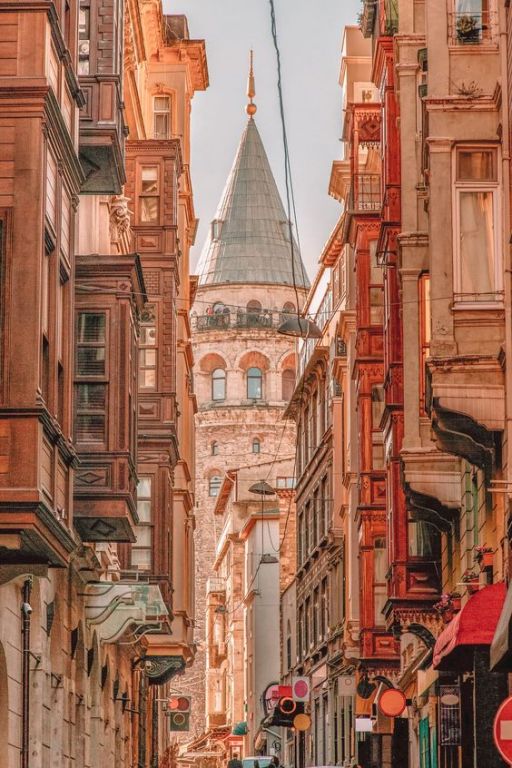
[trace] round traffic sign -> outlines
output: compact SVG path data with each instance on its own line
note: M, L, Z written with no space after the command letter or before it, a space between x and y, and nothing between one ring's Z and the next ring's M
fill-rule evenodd
M406 706L406 698L401 690L393 688L387 688L380 696L378 702L378 706L383 715L390 717L397 717L402 714Z
M309 690L309 685L305 679L299 678L301 679L296 680L293 686L293 691L294 697L299 698L297 699L302 699L308 696Z
M301 713L296 715L293 721L293 727L298 731L304 731L309 729L311 725L311 717L307 714Z
M494 722L493 731L494 741L498 751L506 763L512 764L512 697L509 697L501 704L496 714Z

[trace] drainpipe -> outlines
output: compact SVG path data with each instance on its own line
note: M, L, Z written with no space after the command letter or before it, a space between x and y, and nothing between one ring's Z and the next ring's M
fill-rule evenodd
M31 615L30 600L32 585L32 578L28 578L24 583L22 589L22 604L21 608L22 620L21 630L22 652L22 733L21 756L21 768L29 768L29 736L30 730L29 715L30 693L30 682L29 678L30 670L30 635Z
M508 111L508 93L507 38L505 10L501 3L500 16L498 20L500 31L501 76L502 86L502 173L504 194L503 229L504 281L505 327L505 407L507 451L506 496L508 508L512 492L512 283L512 268L510 242L511 225L510 216L510 140L509 133L510 127ZM507 555L505 563L506 577L510 580L510 557L509 546L507 546ZM509 508L505 513L506 526L505 537L508 543Z
M152 752L152 757L151 764L152 768L158 768L159 757L158 752L158 712L159 714L158 705L158 686L153 686L152 707L152 732L151 736Z

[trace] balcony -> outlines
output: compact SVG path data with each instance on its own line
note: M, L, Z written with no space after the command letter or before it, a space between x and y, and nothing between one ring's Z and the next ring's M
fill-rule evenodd
M85 586L85 611L88 624L93 627L102 643L114 644L126 634L134 640L149 631L162 632L168 619L168 611L164 603L159 587L155 585L124 580L117 582L91 582Z
M119 76L103 76L81 76L79 80L86 102L80 113L79 155L85 179L81 189L82 194L120 194L125 181L124 164L124 150L125 128L123 120Z
M204 315L196 316L195 321L195 329L198 331L223 331L231 329L238 329L257 330L262 329L277 328L283 320L283 313L273 313L267 310L260 312L248 312L238 311L234 308L225 307L224 311Z
M381 178L380 174L362 173L353 174L351 191L347 205L348 210L354 213L379 213L382 207L382 193Z

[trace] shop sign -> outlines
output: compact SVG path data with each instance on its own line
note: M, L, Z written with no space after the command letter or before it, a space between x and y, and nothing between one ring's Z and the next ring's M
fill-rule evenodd
M460 685L441 685L439 688L439 716L440 726L439 730L440 736L439 742L441 746L461 746L461 711L460 704L461 700Z

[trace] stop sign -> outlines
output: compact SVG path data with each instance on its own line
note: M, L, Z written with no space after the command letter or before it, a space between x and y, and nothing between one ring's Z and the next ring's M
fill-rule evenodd
M501 756L507 763L512 765L512 697L508 697L500 706L495 717L493 730L494 740L497 748Z

